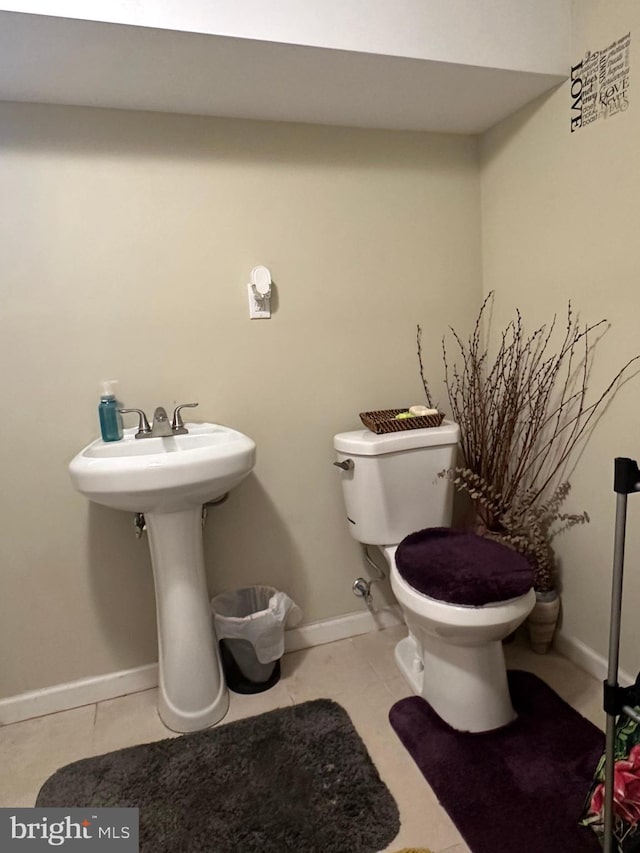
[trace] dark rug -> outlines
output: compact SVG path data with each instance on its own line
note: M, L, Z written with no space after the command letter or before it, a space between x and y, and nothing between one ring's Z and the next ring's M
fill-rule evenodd
M42 785L36 805L42 807L138 807L140 811L140 853L350 853L375 853L388 845L400 830L398 809L343 707L323 698L207 730L77 761L59 770Z
M549 687L532 673L509 670L509 687L518 719L506 727L485 733L461 733L448 726L421 697L411 697L396 703L390 711L391 724L469 846L474 853L579 853L602 850L593 832L578 824L595 769L604 748L604 734L569 706Z

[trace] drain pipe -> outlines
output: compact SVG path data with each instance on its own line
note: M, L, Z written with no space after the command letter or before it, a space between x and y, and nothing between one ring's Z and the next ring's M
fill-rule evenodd
M371 612L375 614L375 609L373 605L371 589L372 585L382 580L386 579L386 574L372 558L369 552L369 545L361 543L364 558L368 564L375 570L377 577L369 580L361 577L356 578L352 585L352 590L355 595L364 599L366 605Z
M139 512L134 514L134 519L133 524L135 532L136 538L140 539L145 531L146 533L146 524L144 514ZM226 501L229 496L229 491L219 498L210 501L202 505L202 524L204 528L207 516L207 507L212 507L220 505Z

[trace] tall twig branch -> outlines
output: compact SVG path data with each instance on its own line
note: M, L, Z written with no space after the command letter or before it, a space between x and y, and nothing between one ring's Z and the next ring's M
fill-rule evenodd
M430 408L434 408L434 406L429 387L425 376L422 358L422 349L421 345L422 331L420 325L417 325L417 353L419 364L419 371L424 390L427 403Z

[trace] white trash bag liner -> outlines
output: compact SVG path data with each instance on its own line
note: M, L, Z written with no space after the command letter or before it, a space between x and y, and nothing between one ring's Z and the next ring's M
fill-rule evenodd
M222 593L211 600L211 606L214 617L215 630L218 639L248 641L253 648L258 662L264 665L279 660L284 652L284 627L294 627L302 620L302 611L287 594L269 586L252 586ZM247 677L252 677L241 659L237 661ZM231 643L229 646L237 660L236 651L239 645Z

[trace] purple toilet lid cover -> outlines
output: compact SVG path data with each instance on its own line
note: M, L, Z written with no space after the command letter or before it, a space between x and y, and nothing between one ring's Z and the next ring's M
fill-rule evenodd
M409 534L398 546L395 557L396 565L401 576L414 589L432 598L453 604L475 606L512 599L526 594L533 584L533 568L526 558L505 545L472 533L458 531L447 528L430 528Z

